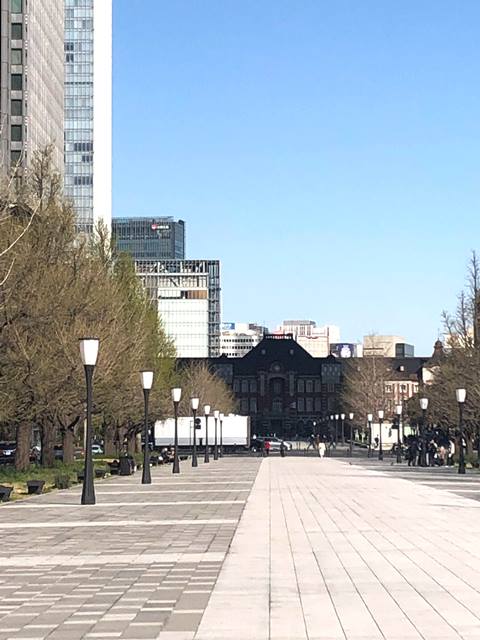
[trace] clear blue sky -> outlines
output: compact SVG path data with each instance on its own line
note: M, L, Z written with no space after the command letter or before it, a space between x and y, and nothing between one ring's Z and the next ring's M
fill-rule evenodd
M478 35L480 4L477 0L201 0L114 0L114 215L173 215L187 221L187 256L194 258L218 258L222 261L223 321L261 321L272 327L288 318L306 318L340 325L343 340L354 340L369 332L401 334L416 345L418 354L429 354L441 324L441 309L453 308L463 283L470 249L480 249L480 51Z

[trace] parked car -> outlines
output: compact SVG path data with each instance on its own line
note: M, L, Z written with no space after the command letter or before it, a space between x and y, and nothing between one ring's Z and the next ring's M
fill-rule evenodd
M100 444L98 444L94 443L93 445L92 443L92 453L95 455L102 454L104 453L103 448Z
M267 439L270 443L270 451L280 451L280 447L282 442L287 450L291 450L293 447L292 443L281 439L276 437L256 437L251 440L251 450L255 452L263 450L264 446L264 443Z
M16 443L14 442L0 442L0 456L3 457L15 456L16 447Z

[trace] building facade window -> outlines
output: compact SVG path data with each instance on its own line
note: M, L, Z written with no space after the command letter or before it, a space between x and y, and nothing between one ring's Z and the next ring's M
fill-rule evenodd
M11 77L11 90L22 90L23 86L23 79L21 74L12 74Z
M241 383L241 389L242 393L248 393L248 380L244 379Z
M11 64L14 65L19 65L23 64L23 53L22 49L15 48L17 49L11 49Z
M257 399L255 398L250 398L250 412L253 413L257 413Z
M298 412L303 413L305 410L305 399L303 398L298 398L297 403L297 408Z
M283 409L283 403L281 398L274 398L272 404L272 412L277 415L282 413Z
M297 389L299 393L304 393L305 391L305 381L301 379L299 379L297 385Z
M23 27L22 23L12 23L11 28L11 34L12 40L22 40L23 38Z
M14 116L22 116L23 114L23 104L22 100L11 100L11 115Z
M12 125L11 128L11 140L14 142L21 142L22 140L22 126L20 125Z
M254 380L250 380L250 393L256 393L257 391L257 382L254 378Z
M311 397L307 397L306 400L306 412L308 413L312 413L313 411L313 398Z
M22 152L19 150L12 150L11 153L11 164L13 165L17 165L20 161Z
M307 393L313 393L313 381L311 380L307 380L305 384L306 392Z
M23 11L23 0L11 0L11 12L14 13L22 13Z

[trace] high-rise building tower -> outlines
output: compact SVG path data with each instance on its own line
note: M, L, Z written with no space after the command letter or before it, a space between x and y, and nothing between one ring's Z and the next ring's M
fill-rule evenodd
M102 221L110 230L111 222L111 158L112 96L112 0L65 0L65 194L72 199L76 210L77 226L80 232L92 233L98 222Z
M64 65L63 61L64 13L64 0L0 0L0 167L5 172L15 165L19 170L30 163L34 151L53 145L53 160L57 169L63 172L64 166L63 133L64 107Z
M171 217L150 218L146 217L114 217L112 221L112 237L117 251L128 253L136 260L150 260L185 259L185 224L183 220L176 221Z

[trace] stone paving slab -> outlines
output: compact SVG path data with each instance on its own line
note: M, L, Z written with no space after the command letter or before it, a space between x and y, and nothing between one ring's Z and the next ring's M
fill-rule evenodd
M152 469L152 486L141 485L141 475L111 478L96 483L97 505L80 506L80 488L36 496L24 501L0 506L0 639L76 640L82 638L146 640L192 640L217 578L260 464L261 460L227 458L193 469L183 462L181 476L172 476L171 466Z
M392 474L331 459L292 458L264 460L231 546L194 640L472 640L480 638L480 515L476 501Z

